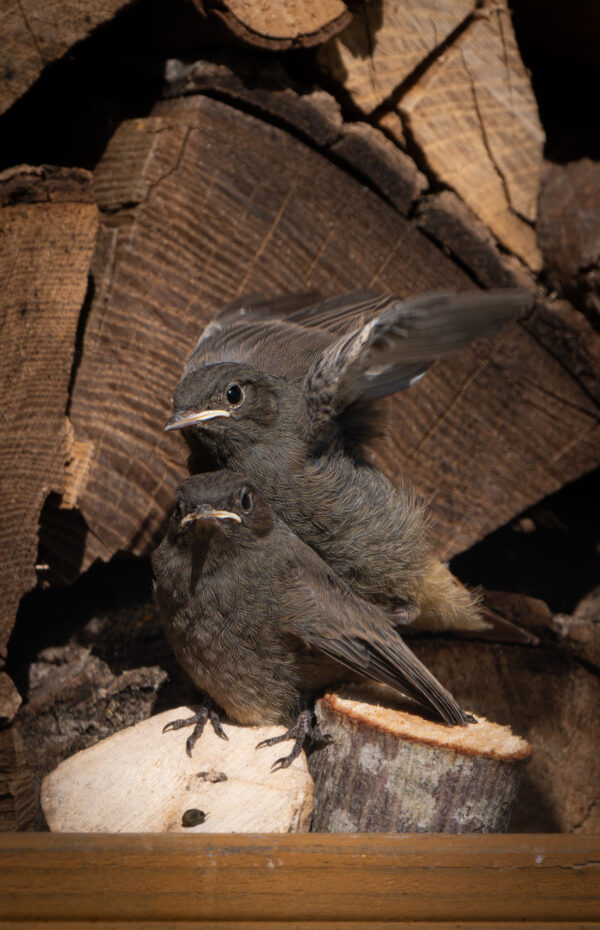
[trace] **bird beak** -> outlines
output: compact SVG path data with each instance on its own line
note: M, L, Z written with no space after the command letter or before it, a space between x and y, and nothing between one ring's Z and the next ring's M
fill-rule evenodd
M214 510L204 505L202 505L193 512L183 517L180 524L180 528L182 529L189 524L201 520L232 520L238 523L242 522L238 514L223 510Z
M201 424L202 422L220 417L231 417L230 412L218 409L198 411L185 411L176 413L170 418L165 427L165 431L170 431L178 429L183 429L189 426Z

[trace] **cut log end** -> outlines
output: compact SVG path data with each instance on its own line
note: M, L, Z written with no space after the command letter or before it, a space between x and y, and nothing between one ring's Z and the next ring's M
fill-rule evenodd
M383 686L347 687L337 694L327 694L317 704L316 710L319 729L330 740L310 756L309 766L315 782L315 810L312 830L330 832L502 832L507 830L523 768L532 751L527 743L507 728L475 716L476 722L464 727L451 727L424 719L409 712L394 693Z

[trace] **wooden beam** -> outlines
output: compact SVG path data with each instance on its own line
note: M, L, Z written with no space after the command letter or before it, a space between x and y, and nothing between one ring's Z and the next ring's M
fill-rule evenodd
M600 840L591 837L547 835L472 836L406 835L234 835L174 836L167 834L73 835L7 834L0 836L2 928L29 926L64 926L66 921L76 921L78 927L95 920L106 926L152 926L152 922L167 921L169 926L220 927L253 926L376 926L384 920L387 927L418 921L420 927L498 926L526 922L596 927L600 908Z

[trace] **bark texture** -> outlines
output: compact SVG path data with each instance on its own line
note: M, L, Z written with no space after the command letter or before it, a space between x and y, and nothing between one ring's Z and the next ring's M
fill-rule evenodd
M316 711L319 729L330 741L310 756L310 767L315 783L315 808L312 830L328 832L506 832L525 762L532 749L507 729L481 719L465 728L451 728L424 720L403 710L388 688L369 691L365 687L327 695L318 702Z

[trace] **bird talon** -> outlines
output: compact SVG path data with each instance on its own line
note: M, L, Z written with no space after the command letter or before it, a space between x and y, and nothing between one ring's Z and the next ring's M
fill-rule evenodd
M194 726L194 730L186 741L186 753L191 758L193 749L196 743L202 734L207 720L210 719L213 729L217 736L228 741L228 737L221 725L218 714L214 708L211 700L207 698L200 707L196 714L191 717L169 721L163 728L162 733L173 730L177 730L189 726Z

